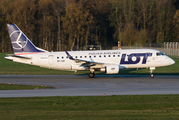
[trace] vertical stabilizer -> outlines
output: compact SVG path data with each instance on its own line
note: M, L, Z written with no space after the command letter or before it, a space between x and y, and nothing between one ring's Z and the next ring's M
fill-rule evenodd
M14 49L14 54L16 55L31 54L41 52L48 52L42 49L37 48L25 35L15 24L7 24L7 26L8 30L12 45L13 51Z

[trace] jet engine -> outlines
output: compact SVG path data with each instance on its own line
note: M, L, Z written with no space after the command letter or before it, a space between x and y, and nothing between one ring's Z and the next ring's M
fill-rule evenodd
M105 67L106 71L105 69L106 73L107 74L115 74L119 73L119 65L108 65Z

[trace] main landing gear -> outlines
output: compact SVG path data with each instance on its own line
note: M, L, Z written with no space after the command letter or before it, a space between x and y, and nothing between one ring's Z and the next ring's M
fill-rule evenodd
M89 78L94 78L95 74L94 72L91 72L88 74Z
M94 69L90 69L90 73L88 74L89 78L94 78L95 74L94 72L95 70Z
M155 71L155 67L150 67L150 77L153 78L154 76L152 72L153 72L154 69Z

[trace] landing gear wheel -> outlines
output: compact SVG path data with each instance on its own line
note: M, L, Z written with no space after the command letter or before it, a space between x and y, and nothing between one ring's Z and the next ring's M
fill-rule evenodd
M150 77L153 78L155 76L152 74L150 74Z
M95 74L93 71L93 73L91 72L88 74L89 78L94 78Z
M155 67L150 67L150 77L153 78L154 76L152 72L153 72L154 69L155 71Z

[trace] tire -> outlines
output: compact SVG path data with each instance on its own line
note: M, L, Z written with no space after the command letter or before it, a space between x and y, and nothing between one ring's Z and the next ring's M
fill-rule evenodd
M88 74L89 78L94 78L95 74L96 73L91 73L91 72Z
M150 77L153 78L155 76L152 74L150 74Z

